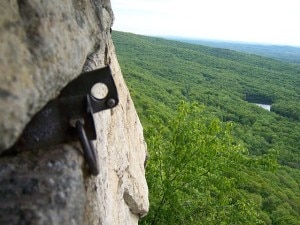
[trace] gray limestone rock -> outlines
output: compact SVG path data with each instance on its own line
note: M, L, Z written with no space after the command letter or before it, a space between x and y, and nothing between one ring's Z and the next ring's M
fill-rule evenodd
M28 0L10 0L8 1L1 1L0 6L0 120L0 152L8 148L15 142L30 119L46 102L58 95L59 91L71 80L80 74L88 56L100 48L105 50L106 44L106 37L110 30L113 20L113 16L109 1L65 0L56 1Z
M48 225L71 224L82 225L84 216L84 205L86 200L82 166L82 158L79 151L69 146L62 146L60 147L22 153L16 157L0 157L0 224L6 225L29 224Z
M140 217L145 216L149 209L148 190L145 175L144 163L146 156L146 145L143 135L143 130L121 72L109 31L114 19L109 0L55 0L51 1L35 0L9 0L0 2L0 158L0 224L7 225L27 224L38 225L57 225L61 224L82 225L137 225ZM91 176L82 155L82 150L78 143L72 143L35 150L24 151L17 154L6 150L5 155L1 153L14 144L33 115L51 99L57 96L63 87L82 72L103 67L110 64L119 95L119 105L112 109L97 113L94 117L97 133L97 140L93 143L96 148L100 172L98 176Z

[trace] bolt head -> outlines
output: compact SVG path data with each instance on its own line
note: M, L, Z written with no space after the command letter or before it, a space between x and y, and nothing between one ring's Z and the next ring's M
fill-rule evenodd
M108 107L113 108L114 107L116 103L115 99L111 98L109 98L106 103Z

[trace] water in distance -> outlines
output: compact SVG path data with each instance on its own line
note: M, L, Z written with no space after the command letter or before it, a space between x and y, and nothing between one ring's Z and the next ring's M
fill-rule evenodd
M270 111L271 107L271 105L265 104L254 103L256 104L256 105L261 107L269 111Z

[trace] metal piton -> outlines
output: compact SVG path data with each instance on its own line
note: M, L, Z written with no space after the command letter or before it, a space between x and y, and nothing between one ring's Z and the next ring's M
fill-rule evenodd
M111 70L108 66L106 67L82 74L72 81L63 89L58 97L52 100L39 112L35 115L25 129L21 137L14 147L15 150L19 151L51 146L80 140L84 153L85 158L89 166L90 173L96 176L99 172L96 153L91 140L96 140L96 133L93 114L97 112L115 107L119 103L117 89L112 76ZM102 99L98 99L92 96L91 89L97 83L102 83L106 85L108 89L108 92L106 97Z

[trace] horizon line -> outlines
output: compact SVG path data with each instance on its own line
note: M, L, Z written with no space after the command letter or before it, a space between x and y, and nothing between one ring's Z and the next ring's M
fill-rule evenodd
M253 41L237 40L221 39L198 37L184 36L180 35L176 35L164 34L166 35L158 34L153 34L137 33L130 31L126 31L118 30L116 29L115 31L130 33L138 35L153 37L168 39L174 38L172 39L175 40L182 39L189 40L202 41L206 41L220 43L229 43L244 44L255 45L270 46L287 47L300 48L300 45L296 45L284 43L275 43L265 42Z

